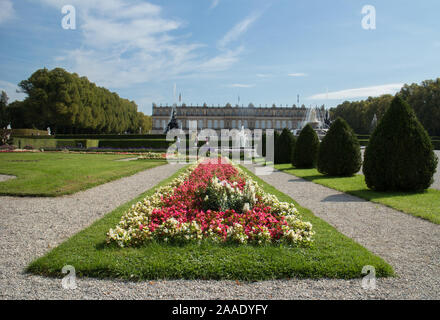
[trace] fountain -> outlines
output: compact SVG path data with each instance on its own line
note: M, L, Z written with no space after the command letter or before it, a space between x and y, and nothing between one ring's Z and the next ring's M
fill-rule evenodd
M300 129L294 132L295 135L300 133L299 132L309 123L317 133L321 140L326 134L331 124L330 118L328 110L326 111L320 109L316 107L307 109L307 111L303 121L301 122Z

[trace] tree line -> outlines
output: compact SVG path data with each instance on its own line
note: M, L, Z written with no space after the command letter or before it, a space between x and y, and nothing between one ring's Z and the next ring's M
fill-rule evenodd
M2 125L10 122L13 128L31 128L45 130L50 127L52 132L59 134L92 133L145 133L151 130L152 125L151 118L138 111L136 103L120 97L116 94L91 82L85 77L80 77L75 73L70 73L61 68L50 70L44 68L37 71L31 75L29 79L20 82L19 87L29 96L23 101L17 101L3 107L3 101L0 113Z
M419 84L404 85L400 92L396 94L405 100L414 110L419 120L431 136L440 136L440 77L436 80L427 80ZM379 122L388 109L394 97L391 95L383 95L375 98L370 97L366 100L352 102L346 101L336 107L331 109L331 114L333 119L340 117L346 120L357 134L370 134L374 128L373 121L375 113Z

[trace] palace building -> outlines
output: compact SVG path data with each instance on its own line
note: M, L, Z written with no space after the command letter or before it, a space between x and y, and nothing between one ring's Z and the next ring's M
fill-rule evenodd
M174 107L176 110L176 117L180 128L188 131L192 122L193 126L196 120L198 129L213 129L219 131L222 129L240 129L243 127L246 129L270 129L281 130L285 128L294 130L299 129L307 113L306 107L297 108L296 106L290 107L277 107L274 105L271 107L255 107L252 103L247 107L241 107L237 106L233 107L229 104L225 106L213 106L209 107L205 104L204 106L188 106L184 105ZM173 106L158 106L153 103L152 122L153 128L152 132L156 134L163 133L169 123Z

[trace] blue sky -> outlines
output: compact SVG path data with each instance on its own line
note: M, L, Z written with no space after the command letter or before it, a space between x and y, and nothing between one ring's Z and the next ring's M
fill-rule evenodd
M174 83L186 104L236 104L240 95L240 104L253 103L257 106L295 104L299 93L301 104L335 106L345 100L357 100L384 93L396 93L402 84L437 78L440 74L440 2L436 0L411 1L407 0L331 0L169 0L165 1L117 0L0 0L0 88L6 91L12 100L24 98L15 92L17 84L38 69L60 67L87 77L92 81L136 102L140 111L151 114L151 103L172 104ZM62 15L61 8L68 3L76 8L76 30L64 30L61 25ZM376 8L376 30L362 29L362 9L367 4Z

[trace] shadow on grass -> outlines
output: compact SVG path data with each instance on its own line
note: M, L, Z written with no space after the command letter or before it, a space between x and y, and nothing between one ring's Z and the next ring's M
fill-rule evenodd
M353 176L334 176L319 174L313 174L311 175L295 175L300 179L304 179L324 186L330 188L355 196L368 200L380 199L381 198L400 197L426 194L427 190L418 191L414 192L382 191L376 191L369 189L366 187L362 189L350 190L342 190L342 188L339 188L325 184L326 180L330 181L347 179L354 178L358 176L363 176L358 174ZM277 168L279 171L288 173L293 170L311 170L309 169L299 169L293 166L286 168ZM298 181L297 179L292 179L288 182L293 182ZM364 179L361 180L365 181Z

